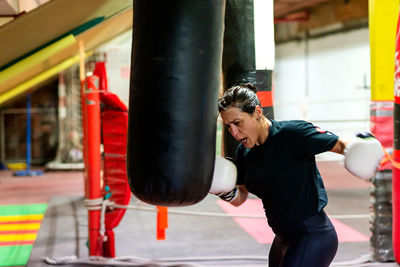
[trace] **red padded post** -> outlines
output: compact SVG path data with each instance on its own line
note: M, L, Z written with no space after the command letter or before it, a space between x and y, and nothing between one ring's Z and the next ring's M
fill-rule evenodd
M85 115L84 134L86 149L85 171L87 179L87 198L90 200L98 199L103 197L100 182L101 161L100 146L101 139L100 124L100 99L98 87L98 76L90 76L86 78L86 86L84 103ZM102 256L102 245L103 241L101 236L99 235L101 210L88 210L89 240L89 256Z
M400 22L400 18L398 21L396 36L395 64L394 91L394 150L393 155L394 163L399 163L400 161L400 95L400 34L399 30ZM393 252L396 262L400 264L400 170L397 165L399 164L393 164L392 185L392 216L393 220L392 225Z

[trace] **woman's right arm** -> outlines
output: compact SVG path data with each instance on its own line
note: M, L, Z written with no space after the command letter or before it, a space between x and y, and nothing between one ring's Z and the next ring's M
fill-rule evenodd
M248 196L248 191L245 186L246 185L238 185L237 187L238 189L236 198L235 198L230 202L229 203L237 207L244 203L246 200Z

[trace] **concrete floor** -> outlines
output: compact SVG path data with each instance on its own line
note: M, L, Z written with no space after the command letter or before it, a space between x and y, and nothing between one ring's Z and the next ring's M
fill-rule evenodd
M257 236L253 236L242 227L239 220L229 217L201 216L174 214L172 210L228 214L219 200L215 195L210 195L201 202L193 206L178 208L170 208L169 219L169 227L166 232L166 241L156 241L156 213L137 210L128 210L119 226L115 230L117 259L123 260L118 263L133 266L267 266L267 256L270 243L257 240ZM14 177L10 171L0 171L0 190L2 194L0 205L48 202L48 207L27 266L50 266L43 261L43 257L54 257L58 260L67 256L78 256L82 263L67 264L63 266L89 266L83 261L88 258L87 239L87 214L83 200L83 174L79 172L47 172L41 177ZM326 211L333 218L338 215L364 215L360 218L346 218L336 219L340 224L339 235L344 241L339 242L339 248L332 266L399 266L392 262L375 262L367 261L370 254L369 204L369 183L358 179L346 172L338 162L318 162L328 192L329 202ZM246 219L255 226L265 223L265 219ZM112 262L100 262L96 264L103 266L113 266ZM131 204L134 205L138 203L136 199L132 199ZM254 197L249 201L258 202ZM263 226L260 233L265 234Z

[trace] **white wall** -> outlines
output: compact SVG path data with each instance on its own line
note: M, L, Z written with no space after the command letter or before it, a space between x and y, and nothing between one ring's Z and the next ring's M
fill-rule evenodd
M128 106L129 104L130 73L131 53L131 45L132 35L130 30L110 42L100 47L97 51L105 54L105 62L107 74L108 84L109 90L114 93Z
M370 77L369 29L361 29L344 33L336 34L308 41L308 54L306 50L306 41L295 41L275 46L274 91L274 112L276 120L303 119L314 123L322 128L332 131L342 137L350 137L359 131L369 131ZM106 64L110 91L116 93L128 106L131 42L131 35L127 34L120 39L104 46L99 50L107 53ZM321 159L337 159L331 152L320 156Z
M324 129L330 130L339 135L345 137L353 136L357 131L369 131L370 75L369 29L361 29L344 33L336 34L315 39L309 39L308 44L308 52L306 52L306 41L294 41L276 46L274 77L274 107L275 119L279 120L300 119L310 121Z

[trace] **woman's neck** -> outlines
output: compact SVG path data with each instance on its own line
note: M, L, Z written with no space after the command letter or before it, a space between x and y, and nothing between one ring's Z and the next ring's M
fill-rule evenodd
M262 116L259 123L259 137L257 141L256 145L260 145L264 143L267 139L269 134L269 130L271 123L271 121L265 117L263 116Z

